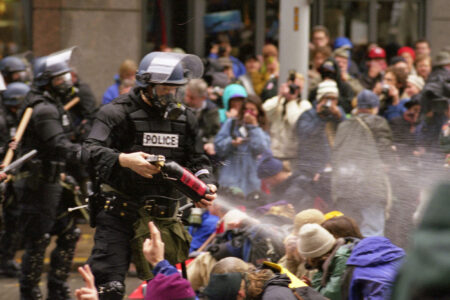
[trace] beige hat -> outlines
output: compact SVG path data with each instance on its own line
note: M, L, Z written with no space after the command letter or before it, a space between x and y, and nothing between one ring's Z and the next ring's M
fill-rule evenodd
M317 93L317 100L320 101L320 100L324 95L329 94L333 94L337 97L339 96L339 92L336 81L327 79L327 80L322 81L318 86Z
M304 225L310 223L320 224L324 222L325 221L325 217L323 213L319 210L315 209L307 209L302 211L297 214L296 215L294 219L294 229L293 234L298 234L299 233L299 229Z
M349 57L349 51L348 49L350 48L340 47L342 48L338 48L334 50L333 55L335 57L343 57L348 59Z
M449 65L450 63L450 53L445 51L442 51L438 53L435 60L434 61L434 66L442 66Z
M415 75L409 75L407 79L407 81L413 84L421 90L422 90L425 84L425 83L422 77Z
M325 254L331 250L335 244L336 240L331 233L330 233L319 224L305 224L300 228L299 235L298 247L299 253L303 256L307 258L316 258L321 256Z

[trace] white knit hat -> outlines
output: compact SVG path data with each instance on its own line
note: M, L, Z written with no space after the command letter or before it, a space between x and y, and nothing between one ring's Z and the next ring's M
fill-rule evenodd
M324 228L318 224L305 224L300 228L299 235L298 247L299 253L303 256L307 258L316 258L321 256L325 254L331 250L335 244L336 240L331 233L330 233Z
M326 94L331 93L335 95L337 97L339 96L339 92L336 81L327 79L328 80L323 81L318 85L317 94L317 99L319 102L321 98Z
M419 90L422 90L425 84L425 83L422 77L415 75L409 75L407 79L407 81L419 88Z

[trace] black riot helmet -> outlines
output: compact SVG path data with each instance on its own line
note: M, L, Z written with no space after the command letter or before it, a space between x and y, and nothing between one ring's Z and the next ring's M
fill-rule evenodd
M201 77L203 73L203 64L201 60L198 56L187 54L160 52L151 52L144 57L141 61L136 76L136 81L144 96L149 99L154 106L159 109L165 118L172 119L176 119L186 108L181 104L181 100L178 96L176 87L183 86L191 79ZM161 94L157 91L162 88L159 86L174 87L162 89L169 92Z
M15 81L25 82L27 79L27 67L25 63L21 58L14 56L8 56L0 60L0 70L6 82L8 83L17 82Z
M71 77L70 72L76 58L75 56L79 56L79 52L77 47L74 47L62 50L43 57L40 57L34 60L34 85L42 88L49 85L53 91L62 96L72 89L73 85L71 81Z
M20 82L13 82L8 85L6 90L3 92L2 97L3 104L8 107L18 107L23 101L25 97L30 90L30 88L27 84Z

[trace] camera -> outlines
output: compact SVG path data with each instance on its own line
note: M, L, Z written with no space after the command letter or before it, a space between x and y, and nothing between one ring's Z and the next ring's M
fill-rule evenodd
M390 86L388 84L384 84L382 85L381 94L385 95L385 97L388 97L389 95Z
M292 83L289 84L289 92L292 96L293 95L298 91L300 90L300 87L296 84L294 83L296 78L296 71L294 70L290 70L289 73L288 81Z

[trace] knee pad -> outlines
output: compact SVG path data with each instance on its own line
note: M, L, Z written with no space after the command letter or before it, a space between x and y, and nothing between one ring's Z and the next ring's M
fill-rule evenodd
M76 244L78 240L81 235L81 230L78 228L74 227L74 228L66 232L60 236L58 238L57 242L58 246L62 246L64 248L70 247L74 247Z
M113 300L122 300L125 292L125 286L122 282L118 281L111 281L104 284L98 286L98 289L99 299L104 300L104 299Z

